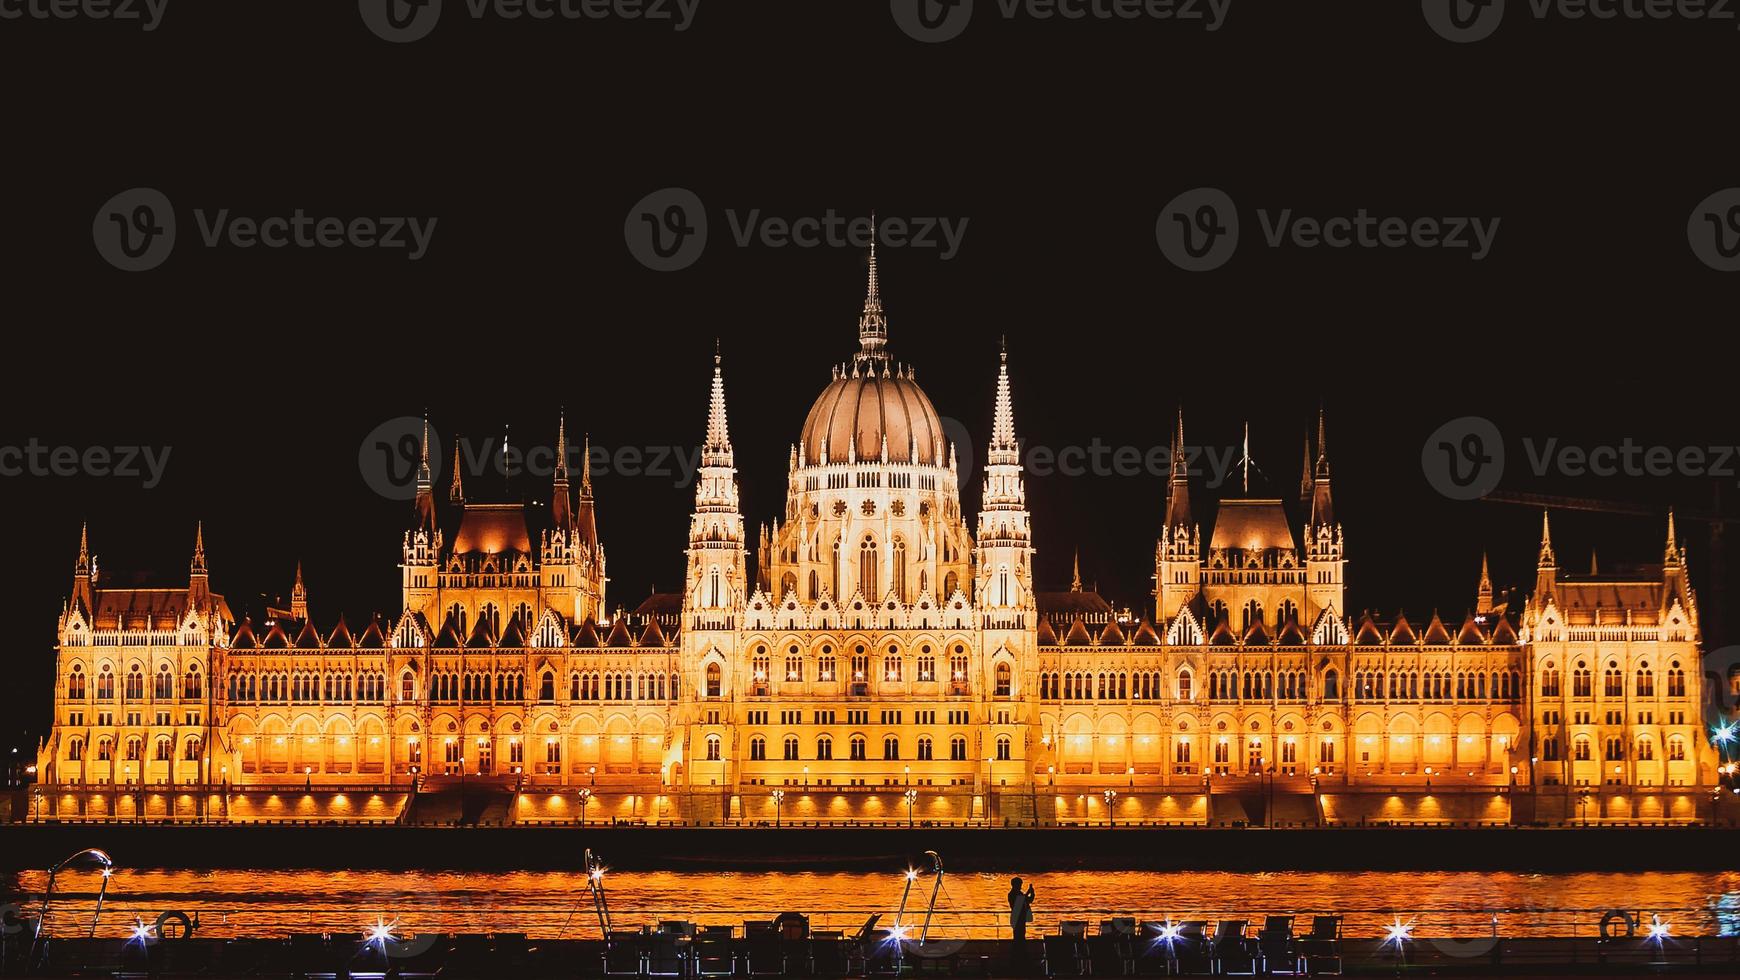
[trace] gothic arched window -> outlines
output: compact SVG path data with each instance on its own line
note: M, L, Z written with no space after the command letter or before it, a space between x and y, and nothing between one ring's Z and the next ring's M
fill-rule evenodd
M902 603L909 601L906 590L906 546L903 538L896 536L893 541L891 551L891 584L892 590Z
M860 552L859 583L866 601L874 601L880 598L878 587L878 547L873 537L867 535L861 543Z

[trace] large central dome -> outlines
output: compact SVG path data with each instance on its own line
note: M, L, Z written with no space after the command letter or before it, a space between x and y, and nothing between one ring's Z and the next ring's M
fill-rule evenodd
M802 435L803 459L809 464L880 460L885 437L889 461L939 465L939 444L945 439L939 415L910 374L889 368L880 373L842 372L818 397L805 422ZM912 451L916 440L916 459Z
M912 371L891 364L887 350L887 321L880 300L874 241L870 249L868 291L859 327L860 350L848 368L835 368L835 378L816 400L805 421L801 438L803 458L807 465L881 460L885 445L890 462L944 465L944 431L935 408L915 380Z

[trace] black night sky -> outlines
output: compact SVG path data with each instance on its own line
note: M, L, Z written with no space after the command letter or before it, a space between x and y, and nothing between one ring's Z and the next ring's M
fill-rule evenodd
M0 404L0 447L168 446L163 479L20 474L0 478L12 529L6 575L12 671L0 703L7 742L32 750L49 712L54 619L69 588L82 520L108 579L184 584L196 520L203 519L213 583L239 613L287 590L300 560L320 623L396 611L398 551L410 504L374 493L358 463L366 436L385 421L426 411L441 435L551 445L559 409L604 452L698 444L715 341L722 348L743 496L751 528L780 512L788 452L812 401L854 347L866 258L857 248L737 246L728 215L940 217L967 222L958 255L891 246L880 253L892 351L983 455L1001 338L1007 337L1019 433L1030 447L1164 447L1181 404L1190 441L1224 454L1249 430L1258 483L1296 499L1303 438L1325 406L1338 514L1347 534L1351 609L1460 617L1472 600L1483 549L1500 587L1532 582L1539 509L1441 496L1421 471L1428 436L1457 416L1489 418L1505 439L1504 493L1587 497L1647 513L1556 512L1553 537L1568 571L1660 560L1666 507L1679 506L1701 600L1734 606L1710 565L1709 524L1692 518L1737 495L1735 459L1724 477L1534 474L1527 445L1734 446L1731 365L1718 327L1732 321L1735 278L1703 267L1687 248L1687 216L1703 197L1735 183L1732 128L1707 94L1731 85L1733 31L1696 24L1508 23L1491 41L1456 47L1429 33L1413 3L1244 5L1215 33L1164 24L1002 22L988 14L958 41L924 46L899 33L884 4L708 3L680 35L645 24L450 22L416 45L385 45L358 25L354 4L242 4L179 9L146 38L113 25L10 23L0 33L0 78L8 84L9 206L0 238L10 341ZM1166 480L1159 473L1029 476L1043 589L1066 589L1078 547L1084 577L1120 605L1146 611ZM595 478L614 606L678 585L693 488L675 475ZM430 252L202 247L194 210L250 215L438 215ZM1493 251L1266 248L1256 210L1300 215L1501 216ZM154 186L174 201L182 227L174 255L158 270L128 274L107 266L91 246L92 216L113 193ZM1213 273L1180 272L1156 248L1156 216L1177 193L1221 187L1240 203L1245 235L1235 260ZM624 218L643 195L675 185L705 201L712 237L694 267L661 275L639 265L624 246ZM1216 491L1197 478L1198 517L1208 532ZM545 500L547 479L522 477L512 492ZM499 493L500 480L467 475L474 498ZM1670 67L1638 53L1678 45Z

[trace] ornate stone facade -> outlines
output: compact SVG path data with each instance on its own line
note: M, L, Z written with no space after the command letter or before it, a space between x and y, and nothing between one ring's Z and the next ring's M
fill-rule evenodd
M961 502L958 457L913 370L891 360L874 253L856 353L822 390L791 450L784 512L749 548L737 484L722 365L716 356L682 591L611 613L589 465L570 488L564 424L546 524L534 533L524 504L467 501L455 469L445 535L425 450L401 566L403 607L395 618L316 629L299 570L290 609L240 623L210 587L200 538L186 589L127 589L105 585L82 537L72 593L60 618L54 727L37 760L50 816L98 815L66 793L223 792L286 788L336 794L340 787L397 794L463 779L520 790L512 819L572 819L574 804L671 819L790 818L1271 820L1693 818L1719 779L1703 712L1697 607L1671 521L1660 569L1627 578L1564 575L1544 523L1536 585L1521 609L1497 602L1483 566L1474 606L1461 621L1349 614L1347 566L1323 419L1307 452L1296 523L1282 499L1224 498L1205 538L1190 493L1182 415L1173 431L1173 468L1157 549L1153 617L1118 610L1092 591L1038 592L1007 356L998 369L994 419L973 529Z

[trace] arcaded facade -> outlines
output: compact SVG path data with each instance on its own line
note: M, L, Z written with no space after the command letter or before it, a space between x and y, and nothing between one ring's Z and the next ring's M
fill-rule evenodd
M1562 572L1544 520L1535 587L1520 608L1498 601L1484 568L1466 616L1380 619L1347 608L1349 567L1321 417L1296 502L1233 496L1206 513L1192 498L1182 417L1170 429L1174 457L1156 549L1153 606L1121 610L1092 590L1039 591L1032 575L1036 544L1068 549L1067 530L1032 527L1005 355L974 514L964 508L956 452L913 369L892 360L874 253L856 353L834 369L791 445L784 511L752 541L744 529L721 361L715 357L682 591L612 611L590 472L581 451L578 486L570 486L565 425L548 508L467 499L457 471L439 508L426 450L403 543L402 607L393 618L318 626L299 571L289 608L240 622L210 584L200 535L186 589L110 588L82 536L71 594L60 617L54 727L39 753L40 817L117 816L132 793L198 794L200 820L223 815L250 791L399 794L387 817L402 820L409 799L461 780L514 792L508 820L570 819L589 805L652 819L1227 819L1692 819L1707 808L1721 763L1706 726L1697 606L1670 517L1660 563L1647 577L1573 577Z

